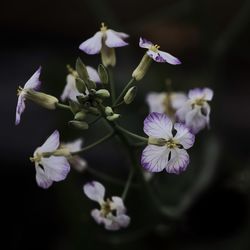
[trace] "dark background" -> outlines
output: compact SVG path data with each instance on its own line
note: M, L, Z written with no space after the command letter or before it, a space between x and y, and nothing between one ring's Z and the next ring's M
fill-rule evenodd
M162 249L195 249L250 250L250 239L249 201L250 179L249 159L250 95L249 70L250 66L250 1L181 0L129 1L86 0L78 1L45 1L6 1L1 3L0 21L1 123L1 196L3 241L1 243L4 249L111 249L154 249L158 246ZM55 129L59 129L64 141L71 140L80 135L84 137L87 145L106 133L104 127L98 124L85 133L69 129L66 122L72 117L63 111L47 111L28 102L19 127L14 126L17 87L24 84L37 68L42 65L42 90L59 97L65 84L66 64L74 65L76 59L79 55L87 65L97 67L100 56L89 56L78 50L79 44L97 31L102 20L112 29L130 34L129 46L117 50L118 60L115 75L117 90L121 89L129 80L144 51L137 46L140 35L160 45L162 49L180 58L183 64L177 67L166 65L153 64L145 79L139 85L139 92L136 102L123 110L122 123L131 130L142 134L142 123L148 111L145 101L145 95L150 91L164 91L165 78L171 78L175 91L188 91L191 87L208 86L214 90L215 94L212 104L211 129L200 133L194 147L190 152L192 161L187 171L178 177L159 173L155 179L155 190L160 193L163 201L167 204L175 206L190 198L183 215L178 222L170 223L154 213L142 194L144 190L134 190L129 193L126 204L133 223L128 229L117 233L110 233L95 224L89 213L94 204L86 199L82 191L82 184L93 178L89 173L80 174L72 170L66 181L54 184L49 190L42 190L36 186L34 168L29 159L33 152ZM84 155L91 167L102 170L125 181L127 174L128 162L118 141L111 141L88 152ZM123 187L104 182L110 195L120 194Z

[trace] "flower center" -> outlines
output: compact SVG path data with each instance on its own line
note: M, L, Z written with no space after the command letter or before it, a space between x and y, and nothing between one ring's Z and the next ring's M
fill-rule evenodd
M40 162L42 158L42 154L37 153L33 156L35 157L30 157L30 161L32 162L36 162L39 163Z
M202 98L198 99L197 98L194 102L194 104L199 106L203 106L206 101Z
M171 149L176 148L182 148L182 145L173 139L169 139L166 143L165 145L169 148Z
M149 49L150 50L156 53L157 53L159 48L160 48L160 46L156 44L157 45L151 45Z
M105 217L110 213L112 212L111 206L111 202L108 198L106 202L105 200L101 205L101 214Z
M100 31L102 32L106 32L107 31L107 27L103 21L101 24Z

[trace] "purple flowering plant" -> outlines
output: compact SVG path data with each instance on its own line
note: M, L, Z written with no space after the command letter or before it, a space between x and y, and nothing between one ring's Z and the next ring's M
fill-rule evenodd
M102 224L106 230L117 230L128 227L133 221L128 214L125 206L125 202L129 190L131 190L133 185L142 185L159 213L167 217L171 217L171 213L164 205L151 186L156 175L180 175L188 169L192 156L189 149L194 146L195 138L202 129L209 126L211 108L209 104L213 97L213 91L209 88L199 88L191 89L188 93L167 91L162 93L150 92L145 98L150 110L145 116L144 123L140 125L145 134L144 136L131 132L120 123L120 116L126 117L126 114L122 113L120 107L129 105L135 100L138 89L144 87L137 83L144 78L152 62L161 63L167 63L166 68L181 64L181 60L168 53L158 49L161 47L143 38L139 38L139 47L147 49L141 61L131 74L131 78L117 97L116 88L111 74L116 62L115 49L128 45L127 40L129 36L125 33L112 30L102 23L100 30L87 40L80 44L79 49L89 55L101 54L101 61L97 70L90 66L86 66L79 57L76 61L75 69L68 65L68 74L66 78L66 84L59 99L53 96L39 91L42 86L40 79L41 67L33 74L23 87L18 87L18 97L15 124L20 124L21 116L25 109L25 101L29 100L47 109L62 109L72 114L72 118L68 123L70 129L78 129L80 135L95 123L102 120L106 123L110 130L105 136L90 144L84 145L82 137L72 142L60 142L59 133L56 129L42 145L35 150L33 156L29 158L35 165L35 178L38 186L44 189L49 188L55 182L65 180L71 169L82 172L89 168L86 160L82 158L84 152L112 138L120 141L126 149L132 164L128 166L129 174L123 186L123 191L120 195L105 199L105 187L100 182L93 180L83 185L83 192L91 200L99 203L99 209L93 209L90 213L97 224ZM140 151L139 156L135 152L135 148Z

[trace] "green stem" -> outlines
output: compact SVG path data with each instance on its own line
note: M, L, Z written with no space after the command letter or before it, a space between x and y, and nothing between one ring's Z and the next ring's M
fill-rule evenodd
M112 104L116 103L115 102L116 96L115 86L114 83L114 79L112 69L111 67L108 67L109 81L111 94Z
M101 120L99 119L103 116L100 115L99 116L92 120L93 121L88 122L89 125L93 125L95 123L99 120Z
M126 184L123 191L122 196L123 201L125 201L128 191L131 185L134 174L134 170L135 169L131 168Z
M66 110L71 110L70 107L70 106L60 103L56 103L56 107L59 108Z
M114 105L117 105L121 100L124 96L130 87L131 87L135 80L133 77L127 84L123 90L122 91L118 98L115 100Z
M110 133L97 141L85 147L78 151L72 152L71 151L71 155L76 155L84 152L90 149L103 142L109 139L110 138L114 135L114 132L112 132Z
M123 103L124 105L124 100L121 101L121 102L113 106L112 107L112 108L116 108L122 105Z

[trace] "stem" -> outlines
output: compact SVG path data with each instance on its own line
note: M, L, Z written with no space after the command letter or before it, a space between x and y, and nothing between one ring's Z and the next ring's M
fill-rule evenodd
M123 90L122 91L118 98L115 100L114 105L117 105L121 100L128 90L132 85L134 83L135 79L136 78L132 78L127 84Z
M114 132L112 132L110 133L97 141L85 147L78 151L72 152L71 151L71 155L76 155L86 151L105 141L110 138L114 135Z
M108 67L109 80L111 95L112 100L112 104L116 103L115 102L116 97L116 93L115 89L114 80L113 73L111 67Z
M70 107L70 106L63 104L58 102L57 104L56 102L56 107L59 108L66 110L71 110Z
M113 106L112 108L116 108L122 105L123 103L124 105L124 100L121 101L121 102Z
M129 188L131 185L134 174L134 170L135 169L131 168L128 179L127 180L126 184L123 191L122 196L123 201L125 201Z
M92 125L98 121L101 117L101 115L99 115L99 116L92 120L93 121L88 122L89 125Z

